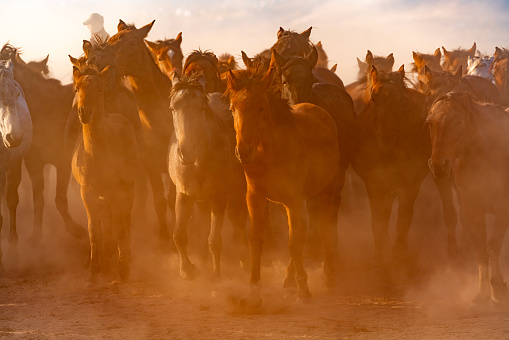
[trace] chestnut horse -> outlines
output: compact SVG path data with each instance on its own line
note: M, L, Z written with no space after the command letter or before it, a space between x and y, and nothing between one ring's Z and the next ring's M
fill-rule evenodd
M188 78L174 73L172 80L173 87L170 96L170 107L172 112L175 131L170 140L168 160L169 173L177 191L175 211L176 211L176 223L174 231L174 240L180 255L180 274L184 279L193 280L199 275L200 271L190 260L187 254L187 225L192 213L196 201L201 201L209 207L208 212L211 218L209 241L209 249L212 256L213 276L215 280L219 280L221 276L220 265L220 257L222 249L222 239L221 235L225 211L228 199L230 182L233 176L232 169L234 155L232 141L229 137L228 128L222 117L218 116L209 105L209 98L204 89L205 80L202 74L200 78L193 76Z
M234 70L238 68L237 63L234 56L228 53L222 53L218 58L218 70L220 75L222 75L226 73L228 69Z
M204 74L206 80L205 85L205 89L208 93L219 92L224 92L224 86L221 80L219 71L218 60L214 53L210 51L196 50L189 54L184 63L183 74L187 76L193 75L198 76L202 73Z
M504 106L509 106L509 50L497 47L494 56L494 61L491 67L491 71L493 75L496 87L497 87L500 93L502 98L502 102Z
M134 196L134 183L139 165L139 152L135 132L128 119L118 114L105 114L105 94L108 88L114 86L115 80L114 70L107 66L100 74L96 69L91 67L81 71L74 65L73 73L76 101L79 119L82 125L82 137L77 141L72 158L72 169L74 177L81 187L81 195L87 214L90 245L90 283L94 284L102 264L107 264L112 256L118 258L118 276L121 281L126 281L129 275L130 239L131 214ZM114 248L116 255L110 253ZM113 241L113 246L108 241Z
M427 79L424 74L424 70L426 65L433 72L443 72L441 64L441 53L440 48L437 48L433 54L427 54L416 52L412 52L414 63L412 71L417 73L418 81L418 88L421 92L425 92L425 86Z
M26 64L15 61L14 76L17 81L23 88L31 116L33 127L33 143L24 160L28 172L32 183L34 217L31 241L36 243L41 240L43 231L42 227L43 221L44 195L44 178L43 169L46 164L52 164L56 169L56 192L55 203L65 225L65 229L76 238L86 237L86 231L84 227L75 222L69 213L67 194L71 171L69 154L65 152L64 141L64 136L67 118L71 109L74 93L70 85L63 86L58 80L45 78L39 71L35 71ZM0 53L2 57L17 60L17 49L6 43Z
M289 106L279 93L273 91L272 85L274 80L275 71L272 67L269 73L254 72L242 70L235 74L229 70L227 78L228 87L226 92L229 96L233 114L237 141L235 151L238 158L242 164L247 182L247 201L250 219L251 291L253 297L259 299L260 268L267 199L284 204L288 216L290 263L284 285L297 281L297 298L303 299L311 296L307 283L307 276L303 263L303 249L306 231L304 220L304 201L322 208L319 214L309 217L318 220L325 246L325 256L324 269L328 285L333 283L334 268L333 263L337 245L335 230L337 220L333 212L338 173L339 152L335 122L326 111L312 104L301 104Z
M182 32L180 32L175 39L158 40L154 42L146 40L145 41L148 47L151 52L155 62L157 63L162 72L169 76L172 71L176 70L180 73L182 73L183 63L184 58L181 47L182 39Z
M499 266L499 259L506 229L509 224L509 114L496 105L476 103L472 95L460 92L450 93L436 100L427 119L429 127L432 149L429 165L435 177L446 178L453 174L457 189L458 197L465 216L465 222L473 233L479 269L479 289L474 301L479 302L487 302L492 298L495 302L507 301L508 291ZM496 218L494 229L487 241L486 214L493 214Z
M462 74L466 74L467 68L467 60L468 56L474 57L476 50L476 43L474 42L473 46L468 50L458 49L451 51L446 50L442 45L444 59L442 63L442 67L444 71L457 72L461 66L462 70Z
M0 132L2 140L0 148L0 191L3 194L6 190L6 199L8 208L10 229L9 234L9 243L12 247L16 247L18 241L18 237L16 229L16 212L19 201L18 189L21 179L21 163L23 158L27 153L32 141L32 126L29 109L25 100L25 95L22 88L19 83L14 80L13 69L14 66L12 60L0 60ZM3 273L2 256L1 245L0 248L0 273ZM3 224L3 219L0 215L0 232Z
M169 141L173 128L170 117L168 96L171 88L171 83L168 77L160 71L144 41L152 27L155 21L138 29L133 25L127 25L124 21L120 20L117 26L118 32L108 39L108 43L116 52L116 61L121 75L126 76L136 97L139 115L142 125L142 131L145 148L142 157L152 189L153 199L159 226L160 237L163 242L169 242L170 240L166 219L167 206L161 173L167 174L166 160Z

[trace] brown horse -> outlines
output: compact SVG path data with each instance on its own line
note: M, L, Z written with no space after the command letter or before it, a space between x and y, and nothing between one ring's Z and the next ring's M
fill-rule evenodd
M372 52L368 49L364 64L357 58L359 64L359 79L355 82L346 86L346 90L352 98L355 110L358 114L364 110L369 103L371 98L370 87L371 83L370 78L372 66L375 66L377 70L387 73L392 71L394 63L394 57L392 53L386 57L378 56L374 56ZM360 71L365 67L363 75Z
M455 73L459 70L460 66L462 67L462 74L466 74L467 71L468 57L469 56L473 57L476 52L476 43L474 42L473 46L468 50L458 49L451 51L446 50L442 45L444 59L442 65L443 70Z
M432 146L432 152L429 164L434 176L438 178L448 178L452 173L456 184L460 203L465 215L465 221L473 233L479 268L479 290L474 301L479 302L488 302L491 298L496 302L508 299L508 291L499 266L499 257L504 238L505 231L509 223L509 176L509 114L495 105L477 103L470 94L458 92L445 95L435 102L427 119ZM486 242L487 235L485 218L487 213L494 214L496 218L494 230Z
M23 88L27 103L29 107L33 125L33 143L24 161L32 183L34 215L33 228L31 240L36 243L42 239L42 232L44 200L44 180L43 169L46 164L53 165L56 169L56 191L55 204L64 222L66 230L78 239L86 236L86 230L69 215L67 194L71 171L69 154L65 152L64 141L64 136L67 118L71 109L74 95L71 85L63 86L58 80L45 78L39 71L35 71L26 64L15 61L14 76ZM2 58L7 57L17 61L17 49L6 43L0 52Z
M290 107L278 92L274 93L272 88L275 72L272 68L268 74L239 71L236 76L229 70L227 92L229 96L234 119L237 143L235 152L243 166L248 186L247 201L250 218L251 284L251 292L254 297L259 298L260 266L267 199L284 204L288 216L289 230L289 247L291 260L285 282L297 281L297 298L307 298L311 296L307 284L307 275L303 265L303 248L306 231L303 221L304 213L303 204L306 199L311 204L322 208L318 217L323 238L326 244L324 268L328 283L333 281L333 259L337 250L336 224L333 209L334 203L333 199L337 184L339 150L337 140L337 130L333 119L326 111L312 104L300 104Z
M437 48L433 54L427 54L416 52L412 52L414 62L414 66L412 71L417 73L418 77L419 84L418 89L422 92L425 90L423 85L428 81L424 74L425 66L427 66L433 72L442 72L443 70L441 64L440 65L441 59L441 53L440 48Z
M270 67L271 57L267 58L267 57L261 54L259 54L256 56L252 58L248 57L246 53L242 50L241 53L242 59L246 68L246 69L251 70L260 69L258 70L268 71Z
M318 59L316 65L315 64L316 67L329 68L328 65L328 57L323 47L323 45L321 41L318 41L314 46L316 49L318 53Z
M494 57L495 59L491 67L491 71L493 75L496 85L501 95L502 103L505 106L509 106L509 50L496 47Z
M173 70L177 70L180 73L182 73L183 63L184 58L181 47L182 39L182 32L180 32L175 39L171 39L159 40L153 42L151 41L145 40L146 43L153 56L154 60L158 65L162 72L169 76Z
M138 29L133 25L127 25L121 19L117 27L118 32L108 39L108 43L116 52L116 61L121 75L126 76L136 97L139 115L142 123L143 138L145 142L143 161L151 184L154 204L159 225L159 230L162 240L168 243L170 239L166 220L167 202L165 198L161 173L167 173L166 162L168 145L173 128L170 117L168 96L171 88L171 83L168 77L160 71L144 41L155 21Z
M94 68L87 68L84 72L73 66L73 74L79 120L83 126L82 136L76 144L72 160L72 172L81 188L81 196L87 212L89 236L91 250L89 283L94 283L100 270L101 262L105 264L111 260L109 252L115 249L118 260L118 274L121 281L128 280L130 250L129 250L131 214L134 196L134 181L139 165L139 153L134 129L128 119L118 114L106 114L105 109L105 94L108 88L114 86L115 80L114 71L108 66L100 73ZM112 239L113 246L107 243Z
M479 76L471 75L462 76L462 67L461 65L455 74L448 72L433 72L425 65L424 72L424 76L427 80L424 86L428 112L435 100L452 91L461 91L470 93L479 101L501 105L502 102L499 91L493 83L487 79Z
M219 74L221 75L225 74L228 70L229 69L234 70L238 68L237 63L234 56L228 53L222 53L218 58L218 64Z
M183 74L187 76L193 75L198 76L202 73L204 74L206 81L205 89L208 93L217 92L224 92L224 86L221 80L219 69L218 60L214 53L210 51L196 50L189 54L184 63Z

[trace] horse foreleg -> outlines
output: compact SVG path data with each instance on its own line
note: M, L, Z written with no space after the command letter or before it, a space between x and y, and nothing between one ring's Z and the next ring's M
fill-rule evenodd
M420 182L416 183L412 183L399 192L398 197L399 202L398 211L398 216L396 224L397 237L393 249L393 254L396 258L400 258L406 252L408 245L408 235L413 217L415 201L420 189Z
M213 266L213 277L216 281L221 279L220 260L222 249L222 230L227 201L227 196L217 197L211 204L211 219L210 232L208 240L209 249L212 256Z
M0 274L4 274L4 268L2 262L2 257L3 255L1 247L1 235L3 223L3 218L1 214L1 209L0 212ZM5 177L5 172L0 172L0 207L1 205L1 198L3 195L5 188L5 181L6 175Z
M251 276L250 280L251 290L251 296L255 298L259 298L261 282L261 258L263 242L263 235L266 222L266 209L267 201L266 197L255 193L248 190L246 197L250 219L249 240L249 244L251 259Z
M303 264L303 250L306 237L306 228L303 217L303 201L287 205L285 205L287 211L289 228L289 251L295 267L295 272L297 284L297 299L305 299L311 297L311 294L308 287L307 282L308 277Z
M457 216L457 212L455 208L453 200L453 196L452 185L451 180L444 181L442 180L438 180L433 177L434 179L440 195L443 209L443 218L447 229L448 245L448 255L450 260L456 259L458 253L456 237L456 227L458 218Z
M56 168L56 189L55 204L63 220L65 227L66 231L70 233L74 237L80 239L85 238L87 234L86 229L72 218L69 212L68 205L68 197L67 199L68 186L70 178L71 169L70 162L63 162L58 164Z
M16 247L18 242L17 227L17 219L16 212L19 201L18 188L21 181L21 160L11 166L7 172L7 186L6 199L9 212L9 221L10 227L9 240L9 244L14 247Z
M126 282L129 277L130 245L130 238L131 216L133 207L134 195L134 184L133 187L124 191L122 196L117 197L117 203L113 215L113 236L118 252L118 270L119 280L122 282Z
M233 229L233 244L236 246L239 253L240 265L245 271L249 264L249 258L247 237L246 233L247 209L245 190L244 193L240 195L230 195L229 198L227 208L228 217L232 223Z
M176 223L173 236L176 246L180 256L180 275L187 280L194 280L200 275L200 271L190 260L187 253L188 238L187 231L187 226L194 206L195 200L191 197L180 192L176 196Z
M81 196L86 210L88 222L88 228L90 247L90 267L89 265L90 276L88 282L92 284L95 283L100 269L100 257L102 256L101 251L103 240L102 229L101 225L102 211L101 203L96 195L82 187L81 190Z
M44 183L43 164L39 162L33 162L25 160L25 164L32 183L33 203L34 214L33 221L33 227L32 234L30 240L32 244L36 244L40 242L42 237L42 226L44 203Z
M508 299L508 289L499 266L499 259L501 250L503 243L506 230L509 221L506 216L507 212L503 211L501 215L500 213L496 218L494 231L489 238L488 243L489 264L491 291L492 298L496 303Z
M164 194L164 190L163 183L160 172L156 169L150 169L148 172L149 179L151 184L154 205L159 226L159 234L161 241L165 243L169 243L170 238L169 233L167 226L166 219L166 215L167 203Z

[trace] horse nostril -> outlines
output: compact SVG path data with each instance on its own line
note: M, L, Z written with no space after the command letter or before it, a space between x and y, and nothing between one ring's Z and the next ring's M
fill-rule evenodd
M13 143L15 139L14 138L13 134L12 133L8 133L6 136L6 140L11 144Z

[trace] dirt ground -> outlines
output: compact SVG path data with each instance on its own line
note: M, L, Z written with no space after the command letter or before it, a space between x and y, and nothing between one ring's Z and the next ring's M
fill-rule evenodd
M383 275L372 270L371 263L373 244L369 223L369 206L362 192L354 195L357 182L346 188L338 229L340 237L338 288L331 294L322 286L322 272L319 261L308 261L309 284L313 297L308 303L297 303L293 294L286 295L282 287L288 255L285 245L285 229L276 234L278 241L266 243L262 272L262 305L258 308L249 308L241 303L249 292L249 275L240 269L230 243L231 227L227 224L224 229L223 281L217 285L211 282L211 265L206 257L200 255L201 243L193 236L189 249L191 258L202 269L202 274L196 281L186 282L178 275L178 255L159 246L155 224L151 212L133 217L131 280L127 284L111 285L109 278L103 276L94 288L85 287L87 277L88 240L76 240L66 233L53 202L55 186L47 184L43 242L35 247L28 242L32 221L30 185L25 172L20 192L18 216L19 243L16 253L7 244L8 227L3 228L1 236L6 274L0 277L0 337L12 339L317 339L365 338L374 339L509 339L509 304L477 306L470 303L478 285L476 264L468 263L460 267L447 261L446 235L437 194L431 180L427 178L417 202L415 216L409 237L409 251L405 261L396 263L388 259L387 273ZM85 226L87 220L74 183L69 190L72 215ZM502 257L503 272L507 277L508 252L505 246ZM54 178L54 172L48 169L46 176L51 182ZM199 235L195 230L190 229L190 235ZM390 236L394 239L394 225Z

